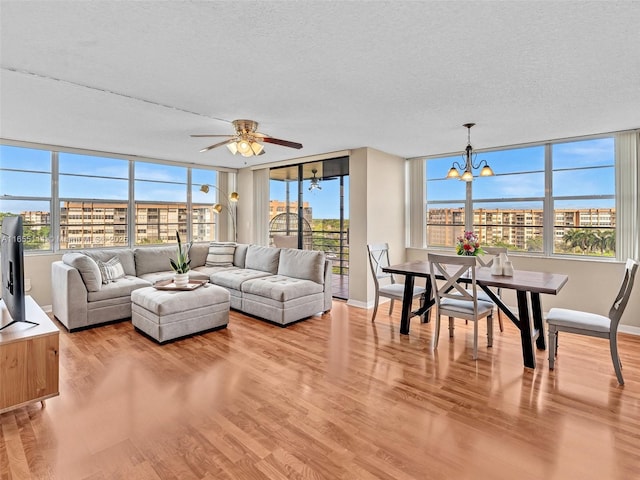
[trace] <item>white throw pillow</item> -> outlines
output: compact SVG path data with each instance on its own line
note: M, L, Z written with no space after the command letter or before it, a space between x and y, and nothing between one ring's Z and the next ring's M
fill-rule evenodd
M236 244L232 242L210 242L209 251L206 261L206 266L225 267L232 266L233 263Z
M125 276L124 269L118 257L114 257L109 260L105 262L97 261L98 266L102 277L102 283L107 284Z

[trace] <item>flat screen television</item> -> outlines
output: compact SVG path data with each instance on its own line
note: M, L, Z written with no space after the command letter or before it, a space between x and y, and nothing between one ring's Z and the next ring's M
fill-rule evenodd
M23 225L21 216L3 217L1 228L0 243L0 259L2 279L2 299L11 318L8 323L4 315L0 322L0 331L16 323L20 322L36 324L26 319L23 262Z

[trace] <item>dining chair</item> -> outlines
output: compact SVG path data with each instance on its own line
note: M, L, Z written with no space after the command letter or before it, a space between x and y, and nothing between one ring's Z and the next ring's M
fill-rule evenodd
M377 313L380 297L386 298L390 298L389 316L393 311L394 301L398 300L402 302L404 294L404 284L397 282L395 276L390 273L383 272L382 268L390 266L388 242L378 244L368 244L367 246L370 268L373 276L375 289L375 298L374 309L372 317L372 322L374 322ZM426 288L419 286L414 286L412 298L420 298L420 306L424 305Z
M473 359L478 359L478 321L487 318L487 333L488 347L492 347L493 335L493 319L492 315L494 304L480 300L478 296L478 287L476 283L476 263L477 257L460 255L445 255L429 253L428 258L430 265L430 275L436 302L436 324L434 332L434 349L437 348L440 329L440 318L444 315L449 317L449 336L453 338L454 318L462 319L474 322L474 340ZM438 284L437 277L443 278L444 283ZM468 284L461 283L461 277L465 279Z
M619 357L617 343L617 333L620 319L628 302L638 267L638 262L628 258L626 264L622 283L607 316L582 311L559 308L551 308L546 318L548 325L549 353L549 366L550 370L554 369L558 345L558 335L560 331L577 334L609 339L611 356L618 383L623 386L622 365Z
M477 262L484 267L491 267L496 256L503 253L505 254L509 253L507 247L482 247L487 255L486 256L477 256ZM494 303L493 301L485 291L481 290L478 293L478 299L484 301ZM500 332L504 331L502 316L502 312L496 305L498 316L498 320ZM496 288L495 293L498 298L501 298L502 288Z

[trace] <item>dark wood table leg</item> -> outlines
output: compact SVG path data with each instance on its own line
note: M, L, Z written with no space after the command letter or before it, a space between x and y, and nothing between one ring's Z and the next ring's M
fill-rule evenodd
M517 296L520 330L523 354L524 366L530 368L534 369L536 365L533 347L533 343L531 327L531 320L529 314L527 295L526 291L517 290Z
M425 287L425 306L430 305L423 314L422 312L421 319L422 323L429 323L431 318L432 307L434 303L431 279L427 276Z
M533 324L538 333L536 341L536 345L538 349L542 350L546 350L546 337L544 331L544 322L543 318L541 302L540 298L540 294L532 292L531 295L531 304L533 319Z
M406 275L405 278L401 320L400 331L401 334L409 334L410 320L412 301L413 297L414 281L414 275Z

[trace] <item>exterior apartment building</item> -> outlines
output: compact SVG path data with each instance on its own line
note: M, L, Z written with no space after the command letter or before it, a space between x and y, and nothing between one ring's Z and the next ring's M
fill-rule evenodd
M520 250L531 250L533 245L542 238L543 220L543 209L474 209L474 230L479 236L481 243L486 245L499 244L508 244ZM615 208L587 208L585 209L558 209L554 211L554 239L557 244L562 243L564 235L568 230L580 228L592 228L615 229L616 223ZM455 244L456 238L464 229L464 208L431 208L427 214L427 244L434 246L451 246Z
M88 202L64 202L60 211L60 249L128 246L128 205L124 203ZM186 238L188 209L185 204L140 203L136 205L134 228L135 228L135 244L174 243L176 230ZM194 241L212 241L215 237L215 217L212 205L192 205L192 237ZM38 212L21 212L27 218Z

